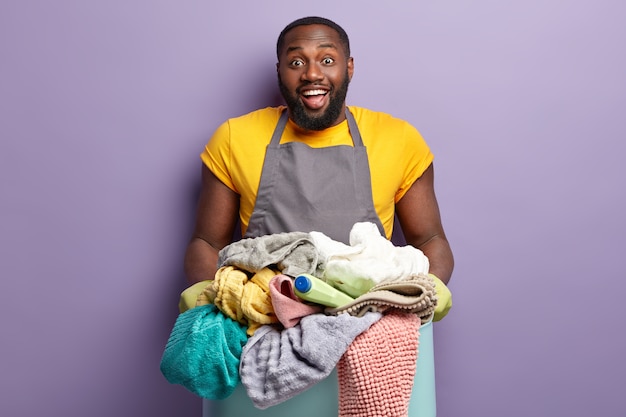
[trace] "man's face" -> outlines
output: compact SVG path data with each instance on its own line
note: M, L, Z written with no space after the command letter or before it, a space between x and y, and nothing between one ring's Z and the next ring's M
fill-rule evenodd
M277 66L279 86L290 113L291 119L300 127L307 130L322 130L335 125L344 120L345 100L349 83L353 73L353 59L346 56L338 35L333 29L323 25L305 25L296 27L287 33Z

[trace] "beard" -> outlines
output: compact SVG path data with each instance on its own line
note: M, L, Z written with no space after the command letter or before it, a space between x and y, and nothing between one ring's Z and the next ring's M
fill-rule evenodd
M341 114L347 94L349 82L349 75L347 69L344 78L338 89L333 88L328 92L329 96L329 104L326 110L320 116L311 116L304 105L299 99L297 95L291 94L283 83L279 74L278 79L279 88L289 110L292 120L301 128L306 130L319 131L326 129L334 125Z

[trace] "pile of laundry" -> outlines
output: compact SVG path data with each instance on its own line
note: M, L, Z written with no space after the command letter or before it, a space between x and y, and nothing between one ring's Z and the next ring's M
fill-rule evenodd
M421 251L411 246L396 247L382 235L373 223L363 222L354 224L350 234L350 245L335 241L320 232L298 232L274 234L234 242L219 252L218 270L214 278L191 286L181 294L180 313L169 337L161 362L161 371L170 383L180 384L201 397L214 400L227 398L239 383L243 384L249 397L257 408L264 409L285 401L306 390L327 377L336 366L338 371L340 408L362 415L373 415L374 407L385 407L396 415L406 415L417 361L420 324L432 319L440 299L444 294L446 310L436 312L443 317L450 305L447 288L429 273L429 261ZM338 307L329 307L301 300L294 290L294 278L302 274L311 274L352 297L353 301Z

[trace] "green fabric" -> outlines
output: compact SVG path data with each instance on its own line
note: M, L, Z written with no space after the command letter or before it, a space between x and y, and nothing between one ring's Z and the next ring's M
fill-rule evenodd
M204 280L206 281L201 281L185 289L181 294L179 302L179 313L183 313L186 311L195 307L199 296L207 286L213 282L213 280Z
M442 320L448 313L452 306L452 296L451 292L447 286L437 277L433 274L428 274L433 278L435 285L435 290L437 297L437 303L434 314L433 319L434 322Z

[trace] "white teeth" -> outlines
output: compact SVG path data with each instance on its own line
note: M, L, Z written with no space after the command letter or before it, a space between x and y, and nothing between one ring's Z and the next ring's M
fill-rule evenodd
M326 94L326 91L324 90L311 90L303 92L303 95L306 96L321 95Z

